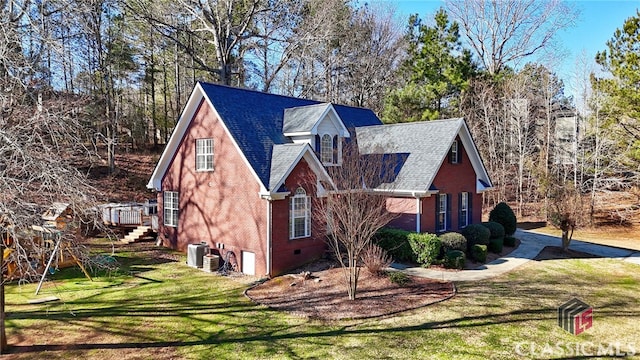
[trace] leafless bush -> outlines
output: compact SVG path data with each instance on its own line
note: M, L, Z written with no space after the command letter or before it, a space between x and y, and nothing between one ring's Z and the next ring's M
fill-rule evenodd
M387 268L391 265L392 261L391 257L387 253L386 251L379 246L375 244L370 244L364 251L362 255L361 260L363 264L367 271L373 275L379 276L384 274L386 268Z

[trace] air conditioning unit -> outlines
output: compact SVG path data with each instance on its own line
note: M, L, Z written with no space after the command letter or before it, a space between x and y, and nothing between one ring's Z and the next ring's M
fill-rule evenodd
M198 244L189 244L187 254L187 264L192 267L201 268L203 267L203 259L204 255L209 253L209 247L205 242Z
M209 254L211 255L205 255L203 258L203 270L207 272L214 272L218 270L219 266L220 257L217 255L213 255Z

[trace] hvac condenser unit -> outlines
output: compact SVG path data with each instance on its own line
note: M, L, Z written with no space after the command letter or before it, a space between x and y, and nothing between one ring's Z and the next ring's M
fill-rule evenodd
M205 255L203 258L203 270L207 272L214 272L218 270L219 266L220 257L216 255L208 254L210 255Z
M206 243L202 243L198 244L189 244L187 254L187 264L192 267L201 268L203 267L203 258L205 254L208 254L209 248Z

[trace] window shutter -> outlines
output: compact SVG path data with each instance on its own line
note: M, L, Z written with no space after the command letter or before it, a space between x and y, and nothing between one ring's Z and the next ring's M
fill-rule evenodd
M436 197L435 195L435 231L433 232L438 232L440 229L441 225L439 221L439 213L440 195L439 193Z
M453 163L453 155L452 148L450 145L449 149L448 156L447 155L448 163Z
M294 209L294 200L293 196L289 198L290 205L289 220L289 239L292 239L294 236L294 223L293 219Z
M338 163L338 143L339 139L337 135L333 137L333 163L336 164Z
M463 195L464 194L460 193L458 195L458 229L460 229L465 225L463 220L462 207L462 199Z
M446 214L446 230L450 230L452 226L451 225L451 194L447 194L447 200L446 207L447 205Z
M315 150L318 156L320 156L321 143L321 139L319 135L315 135Z
M458 141L458 159L457 163L460 164L462 163L462 161L463 155L462 157L464 147L460 141Z
M473 193L471 192L469 192L467 197L468 201L467 207L468 209L468 223L471 224L473 223L473 208L472 203Z

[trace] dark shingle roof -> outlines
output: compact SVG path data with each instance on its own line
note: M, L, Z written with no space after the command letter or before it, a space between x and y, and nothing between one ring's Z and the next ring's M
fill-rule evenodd
M291 143L291 140L283 136L283 121L285 109L318 104L322 102L271 94L209 83L199 82L203 90L233 137L265 187L269 189L271 174L273 149L274 145ZM353 128L382 124L372 110L339 105L334 105L334 108L347 128Z
M429 190L441 164L447 155L453 141L463 125L464 119L450 119L421 122L394 124L361 128L356 129L359 149L363 154L381 153L392 154L409 154L404 163L397 174L393 187L397 190Z

